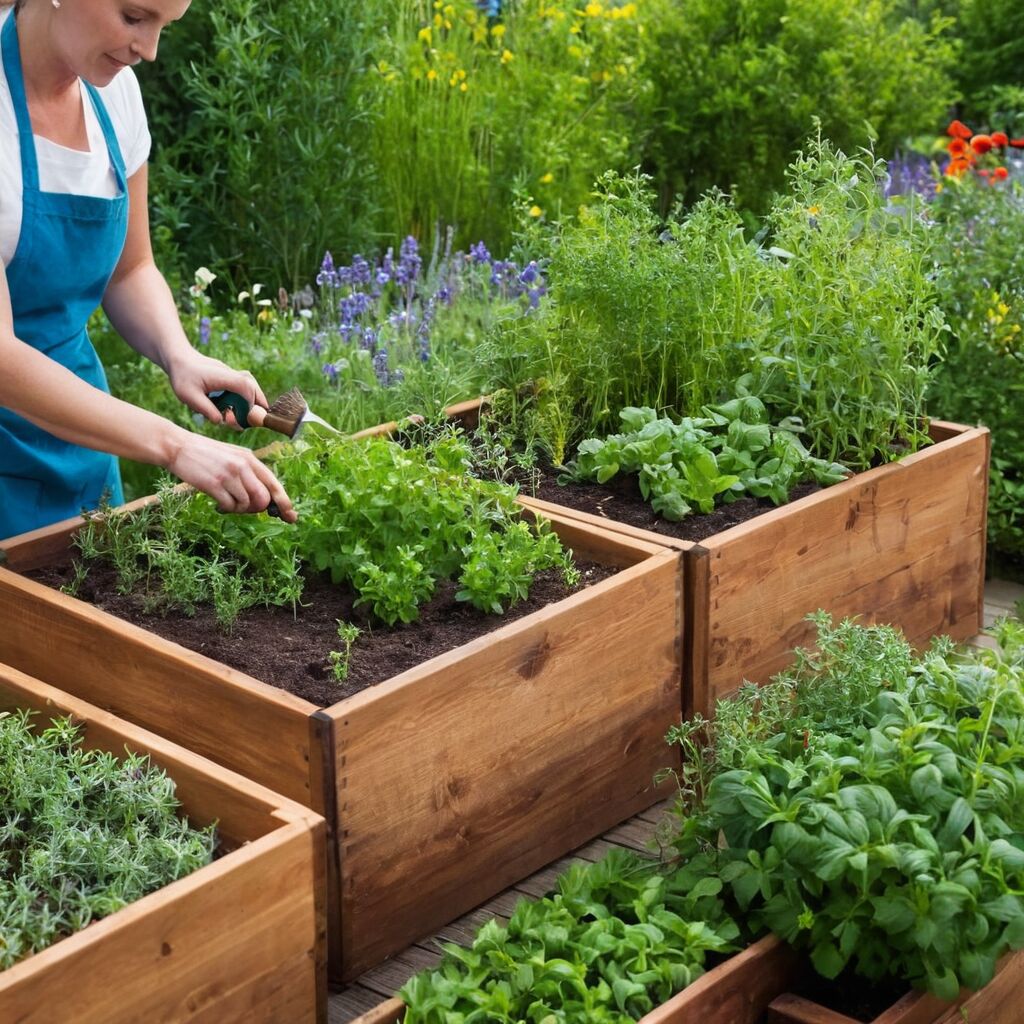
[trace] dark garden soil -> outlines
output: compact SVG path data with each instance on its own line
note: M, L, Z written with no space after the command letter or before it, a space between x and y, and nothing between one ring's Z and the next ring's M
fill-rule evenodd
M537 574L527 599L502 616L488 615L455 598L457 583L442 582L431 600L422 606L419 622L389 628L380 624L370 625L366 608L353 609L356 594L349 587L333 585L327 576L307 577L302 600L294 615L291 608L252 608L242 613L229 635L218 626L211 607L200 607L192 618L172 609L164 614L146 609L145 594L119 595L113 567L94 564L76 596L116 616L261 680L286 690L323 708L572 594L557 568ZM344 649L336 631L338 619L357 624L363 631L353 646L347 680L336 682L329 663L328 652ZM26 573L29 577L56 589L73 577L71 562ZM616 568L577 560L582 576L581 589L617 573Z
M745 498L715 509L712 513L688 516L679 522L670 522L657 515L641 495L636 473L618 474L605 484L590 483L558 485L556 471L544 472L534 494L536 498L654 532L664 536L696 542L754 518L776 507L767 499ZM820 490L820 486L814 483L797 485L790 495L792 501ZM530 494L529 487L523 486L522 494Z
M873 981L858 977L847 969L835 979L827 979L809 970L799 983L793 986L792 991L827 1008L859 1021L871 1022L905 995L909 990L909 985L904 981L892 978Z

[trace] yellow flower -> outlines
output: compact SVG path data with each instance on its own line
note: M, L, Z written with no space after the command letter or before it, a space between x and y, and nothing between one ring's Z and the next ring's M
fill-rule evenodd
M443 7L443 12L446 16L451 17L455 12L454 5L448 4Z
M496 24L490 30L493 37L500 40L504 35L507 27L503 24Z
M273 319L274 314L271 309L264 308L259 311L257 315L257 320L263 322Z
M577 22L570 26L569 33L575 34L579 34L582 28L581 24Z
M584 9L586 15L589 17L594 18L600 17L604 12L602 4L595 2L589 2Z
M628 75L628 70L624 64L620 63L615 66L615 69L617 73L623 76Z
M503 51L501 55L500 61L502 65L508 64L509 62L513 60L514 56L512 52L506 48Z
M435 27L440 28L442 27L444 19L442 17L440 13L435 13L433 17L433 23Z
M428 70L426 77L428 81L433 81L437 79L437 73L435 69L432 68Z
M577 59L582 59L584 55L582 47L576 44L571 44L568 48L569 55Z
M482 23L477 25L473 29L473 42L478 44L486 41L488 34L487 25Z
M543 214L543 210L537 205L532 205L529 210L529 216L536 218L540 218Z
M467 72L463 69L459 69L454 73L456 78L460 81L464 81L467 76Z
M424 27L418 31L418 40L429 46L432 42L432 29L429 27Z
M820 209L817 205L813 205L808 208L808 213L812 216L816 216L820 213Z
M465 92L469 89L467 83L463 82L460 86L460 90L461 92Z
M541 184L548 184L554 181L554 176L552 172L548 172L541 176L539 180Z

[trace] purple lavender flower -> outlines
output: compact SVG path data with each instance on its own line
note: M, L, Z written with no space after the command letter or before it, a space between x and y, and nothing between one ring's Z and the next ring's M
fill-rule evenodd
M400 248L400 258L398 266L395 272L395 279L403 286L411 284L418 278L422 265L422 260L418 252L418 244L414 236L407 236L403 241Z
M482 240L470 248L470 256L473 262L478 264L491 263L491 255Z
M362 332L359 343L361 348L372 353L376 350L378 339L378 332L371 327L366 327Z
M431 303L435 302L442 302L447 306L451 306L454 297L452 288L447 285L442 285L432 298Z
M529 285L535 282L539 273L536 261L530 261L520 274L519 279L521 283Z
M211 319L207 316L203 316L200 321L199 326L199 339L201 344L205 346L209 344L211 331Z
M330 251L326 251L322 261L320 270L316 277L316 284L321 287L327 286L336 288L339 282L332 255Z
M323 364L322 373L329 378L330 382L334 384L337 380L338 374L338 368L336 364L330 362Z
M374 371L380 385L387 388L389 381L388 358L387 349L381 348L373 357L372 363Z
M547 293L547 288L541 284L539 287L529 289L527 293L529 304L530 309L538 309L541 297Z
M896 196L904 196L915 193L926 198L933 198L936 193L936 181L932 166L932 161L927 157L916 153L898 154L887 164L887 172L883 185L883 194L890 199Z
M324 338L325 336L323 332L317 332L312 337L310 341L310 347L311 351L314 355L318 355L322 352L324 345Z

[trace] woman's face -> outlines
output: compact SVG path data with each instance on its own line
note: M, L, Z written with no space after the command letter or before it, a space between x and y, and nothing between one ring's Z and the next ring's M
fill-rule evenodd
M155 60L160 33L170 22L178 20L187 10L191 0L63 0L52 16L53 40L61 57L73 73L98 87L106 86L125 66Z

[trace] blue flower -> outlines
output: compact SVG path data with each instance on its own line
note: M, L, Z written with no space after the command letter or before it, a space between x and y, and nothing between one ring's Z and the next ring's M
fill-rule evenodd
M470 256L473 262L479 264L491 262L491 255L482 240L470 248Z
M325 363L322 369L322 373L330 379L331 383L336 382L338 375L338 367L333 363Z
M205 346L209 344L211 331L211 319L207 316L203 316L200 321L199 326L199 339L201 344Z
M317 274L316 281L317 285L321 287L325 286L336 287L338 284L338 275L336 272L332 255L328 249L324 255L319 273Z
M519 280L524 284L532 284L537 279L538 273L538 267L536 261L531 261L523 270L519 276Z
M387 350L382 348L374 356L372 362L373 368L379 382L382 386L387 387L389 382L388 359L388 354Z

